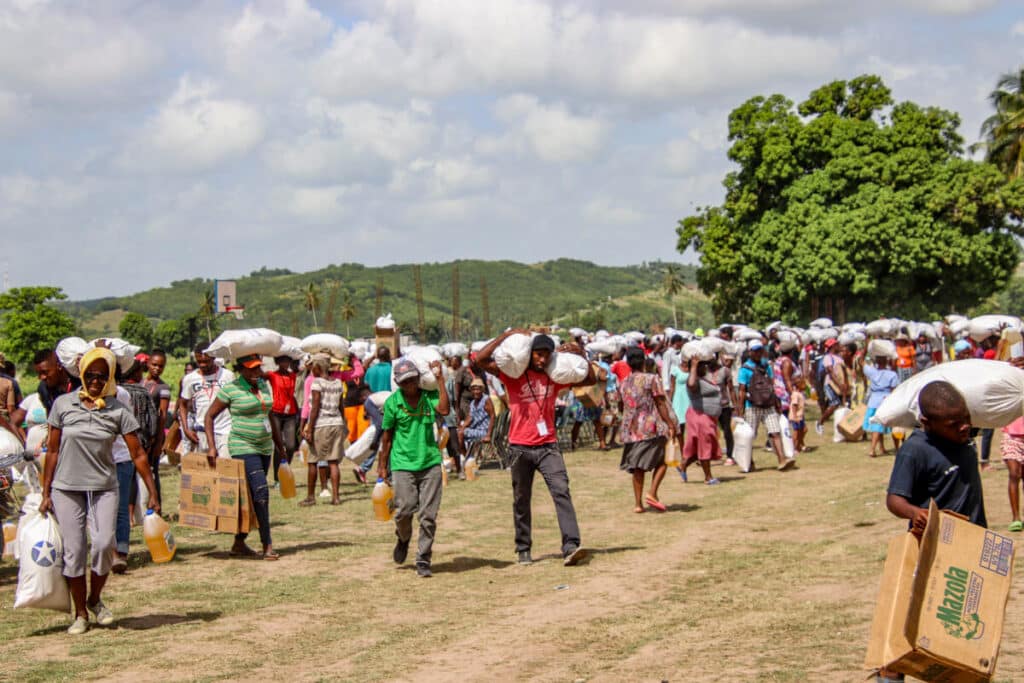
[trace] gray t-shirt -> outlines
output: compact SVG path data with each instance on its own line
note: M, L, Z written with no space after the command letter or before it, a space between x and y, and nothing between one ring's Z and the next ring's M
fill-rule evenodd
M117 436L138 431L139 425L131 409L112 397L105 399L105 408L90 410L85 408L76 392L62 395L56 399L48 417L48 422L51 426L62 430L57 467L52 484L54 488L67 491L105 491L117 488L116 466L113 459L112 446Z
M687 383L687 390L693 410L717 419L722 413L722 393L719 385L709 380L709 375L705 374L705 376L698 379L697 386L692 389Z

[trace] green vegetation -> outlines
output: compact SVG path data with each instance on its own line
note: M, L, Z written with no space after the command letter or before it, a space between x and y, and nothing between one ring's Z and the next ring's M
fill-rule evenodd
M816 90L798 106L781 95L752 98L729 114L729 158L740 166L723 180L727 193L723 206L707 207L679 222L679 250L693 246L702 256L697 282L712 295L718 317L797 322L824 312L840 319L869 319L881 314L912 318L968 309L1005 286L1021 258L1015 235L1023 235L1024 180L1009 181L995 165L964 159L957 114L908 102L894 104L890 91L877 76L862 76L849 81L835 81Z
M972 151L984 149L987 161L997 166L1009 178L1021 178L1024 173L1024 68L1014 72L1008 73L1001 76L995 89L990 93L989 99L996 112L982 123L981 131L982 141L972 146Z
M37 350L54 347L60 339L77 334L75 322L70 316L54 307L49 302L63 300L66 296L59 287L32 287L14 288L0 296L0 351L20 365L26 364Z
M212 281L199 279L172 282L171 287L157 288L128 296L63 304L88 335L114 334L127 311L156 323L152 341L175 355L183 355L196 335L202 335L209 320L214 335L218 324L227 328L267 326L298 337L318 330L318 323L330 323L331 331L358 336L372 335L378 281L382 282L382 311L392 312L400 328L413 333L419 324L412 264L372 268L357 264L342 264L307 273L265 269L237 279L240 302L246 307L245 322L207 314L212 303ZM672 321L672 303L681 308L680 324L712 323L708 300L694 290L695 270L692 266L677 266L673 276L684 285L669 302L662 289L668 264L660 262L624 267L607 267L577 260L564 259L529 265L506 261L460 260L460 328L467 339L483 336L484 318L482 287L486 285L492 329L501 329L510 325L554 323L589 327L646 328ZM421 264L426 341L446 341L450 336L452 317L452 263ZM324 311L320 291L332 291L335 282L340 284L339 296L328 302L339 310Z

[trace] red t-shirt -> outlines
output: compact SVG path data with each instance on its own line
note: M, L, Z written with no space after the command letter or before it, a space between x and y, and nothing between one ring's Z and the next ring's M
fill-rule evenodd
M610 369L617 377L620 384L631 374L631 370L628 364L625 360L619 360L611 364Z
M556 384L545 373L528 370L517 380L502 373L498 376L506 387L510 413L509 443L514 445L535 446L557 442L555 423L555 403L559 392L571 385ZM542 419L546 427L546 434L542 435L538 426Z
M285 374L274 371L266 374L273 391L273 401L271 412L288 415L297 414L297 403L295 398L296 376L293 372Z

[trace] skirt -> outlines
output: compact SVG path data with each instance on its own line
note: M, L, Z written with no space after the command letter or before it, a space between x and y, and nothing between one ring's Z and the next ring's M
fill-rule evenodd
M1015 461L1020 463L1024 463L1024 439L1016 438L1004 433L1002 436L1001 449L1001 456L1004 461L1010 460Z
M717 419L706 414L697 412L691 407L687 412L687 427L684 439L683 458L688 459L695 456L700 461L717 460L721 458L721 448L718 440Z
M620 469L630 473L637 470L646 471L653 471L664 464L665 450L667 441L665 437L657 437L640 441L625 443L620 463Z
M864 431L870 433L891 434L892 429L880 424L871 422L871 418L876 414L877 408L868 408L865 415L863 426Z

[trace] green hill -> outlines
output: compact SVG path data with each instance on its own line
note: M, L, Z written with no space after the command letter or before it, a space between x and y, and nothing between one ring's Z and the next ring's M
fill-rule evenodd
M426 341L437 342L451 338L453 267L457 264L459 277L460 339L476 339L485 335L481 283L486 280L492 333L510 325L539 324L581 325L588 328L641 329L672 322L671 305L659 291L666 263L656 262L624 267L601 266L578 260L562 259L529 265L508 261L465 260L421 265ZM236 279L239 302L246 307L244 323L225 315L216 320L221 328L267 326L299 337L316 331L302 291L313 283L319 291L318 328L356 337L372 335L378 281L382 282L382 311L392 313L402 331L416 333L418 324L413 265L396 265L374 268L356 264L340 264L305 273L265 268ZM63 307L76 318L84 336L111 335L126 312L140 312L155 323L195 316L214 282L197 278L127 296L65 303ZM680 325L710 324L712 317L709 301L695 289L693 266L680 267L688 288L676 298ZM347 293L356 315L346 324L340 312Z

